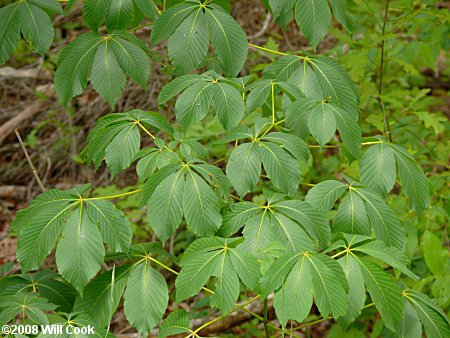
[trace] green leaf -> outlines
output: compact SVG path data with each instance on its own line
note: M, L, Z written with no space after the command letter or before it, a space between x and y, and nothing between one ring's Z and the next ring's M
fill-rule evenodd
M99 45L93 58L92 71L90 77L93 88L106 100L113 109L121 95L126 83L126 76L119 64L111 45L107 39L105 42Z
M249 94L246 99L246 105L247 113L251 113L264 104L268 98L271 92L273 83L269 80L260 80L251 85L250 90L251 90Z
M150 39L152 44L155 44L164 39L167 38L175 31L182 21L194 11L194 9L199 7L199 4L194 2L186 2L174 6L169 8L160 15L158 17L154 25L152 30Z
M239 91L234 87L226 83L218 82L214 85L215 91L213 101L213 106L222 125L228 130L238 125L244 115L245 108L243 99Z
M351 322L358 317L361 313L365 302L366 296L363 276L359 265L353 256L347 253L345 256L338 260L338 262L341 266L343 270L347 280L349 288L348 295L348 307L346 316L341 319L347 323Z
M170 82L165 85L161 90L158 97L158 105L160 107L178 94L183 91L188 87L198 82L205 81L207 80L201 75L197 74L188 74L177 77Z
M237 232L247 221L261 212L262 208L250 202L244 202L236 203L231 205L229 210L225 209L223 216L223 220L222 225L217 234L223 237L228 237L233 234Z
M382 241L374 240L352 248L353 251L361 252L381 260L415 280L419 280L419 277L413 273L408 269L404 263L406 261L406 257L404 255L401 251L394 247L387 247Z
M183 92L177 100L175 106L175 115L182 125L187 126L202 119L207 115L213 99L214 93L214 85L210 82L201 82L193 85Z
M294 55L286 55L281 57L277 60L273 62L267 67L263 70L263 78L270 79L275 79L281 81L287 81L292 74L297 68L301 62L301 57Z
M314 50L315 50L318 44L328 32L331 22L331 12L327 2L319 0L297 0L295 8L295 18L298 25L310 43Z
M338 106L345 110L356 119L358 118L358 103L359 99L358 92L355 85L344 68L334 60L325 56L321 56L310 60L309 65L314 72L306 72L306 78L303 82L309 86L312 85L308 82L317 82L321 90L322 94L320 98L329 100L328 97L331 97L331 101ZM307 87L301 90L307 95Z
M181 170L178 172L172 174L161 182L156 189L149 200L147 208L149 224L158 236L163 244L175 231L181 222L183 215L182 203L183 201L184 183L185 183L183 171Z
M361 180L365 185L383 195L391 191L396 179L396 173L394 153L393 149L383 142L369 147L362 157L360 164Z
M146 260L135 267L129 276L128 283L124 298L124 311L126 317L133 327L137 329L143 336L147 336L154 326L158 324L162 318L168 305L168 288L164 277L155 269L149 266Z
M312 253L307 256L313 277L312 279L314 290L314 296L316 304L323 318L326 318L331 312L334 318L337 318L345 315L347 311L347 295L342 283L347 283L346 281L340 280L338 275L331 269L325 261L333 259L323 254L317 253Z
M110 270L96 277L84 288L82 296L80 295L76 298L73 311L85 313L92 317L100 326L105 327L108 325L112 317L118 306L129 277L132 266L130 265L124 265Z
M234 269L237 273L240 279L247 288L251 290L258 291L259 289L259 282L261 275L259 263L256 257L244 251L242 246L235 249L229 249L229 257Z
M265 170L272 183L284 192L294 196L301 178L301 173L300 168L296 160L294 159L285 151L279 146L270 142L258 142L260 156Z
M296 222L290 218L283 215L272 212L270 216L271 216L271 222L273 227L276 227L274 232L283 234L285 239L286 244L292 252L301 252L313 249L314 245L310 238L303 228Z
M20 10L20 19L21 31L25 39L30 42L35 50L43 57L53 41L54 35L53 25L47 13L39 7L26 0L21 3Z
M194 255L192 257L183 267L178 276L175 283L176 287L176 301L178 303L198 293L205 284L211 275L217 263L220 259L220 255L221 251L213 251L211 252L205 252Z
M243 197L255 187L260 177L261 167L260 149L255 142L241 144L232 151L226 167L226 173L234 188L241 197Z
M273 301L275 310L278 318L283 327L285 327L288 320L294 320L300 322L304 321L304 320L310 312L313 300L312 273L310 265L305 255L301 255L301 259L292 267L287 277L283 282L281 288L275 292Z
M285 280L291 270L295 264L299 261L299 257L304 255L297 252L297 254L291 254L283 255L273 262L265 272L260 282L261 286L261 297L265 298L273 291L279 289Z
M83 6L83 18L86 23L88 27L95 31L101 26L104 21L106 17L111 0L85 0Z
M335 115L333 111L330 106L324 103L322 103L312 108L308 118L308 127L312 135L318 143L322 146L329 142L335 133L336 129L336 120Z
M224 10L220 6L213 4L209 4L205 9L206 16L211 42L215 49L217 56L224 66L225 74L232 77L236 76L242 68L246 59L248 50L248 44L246 36L244 32L237 22Z
M398 167L400 180L404 190L409 199L410 204L410 208L415 210L420 213L430 204L430 184L422 169L408 152L403 147L390 143L386 144L393 149Z
M107 30L110 32L121 29L127 29L133 23L134 17L134 7L133 0L110 0L110 3L107 14L106 23Z
M211 297L211 305L220 309L223 315L228 312L233 308L239 296L240 291L239 286L239 281L238 276L235 271L231 262L229 255L225 251L221 256L212 274L218 278L215 287L215 293Z
M360 258L354 255L353 257L356 259L360 266L367 288L372 299L381 315L386 327L395 332L396 327L402 316L403 310L403 301L400 288L397 285L385 271L367 259Z
M29 318L33 322L37 324L47 324L49 323L44 311L49 311L53 310L57 307L53 304L49 304L47 300L43 298L38 298L37 294L31 293L20 292L10 296L0 297L0 308L6 308L0 314L0 324L4 325L11 321L17 315L21 314Z
M330 228L327 220L324 214L311 205L309 203L295 200L286 200L288 201L283 201L272 206L273 209L289 217L299 223L303 227L310 237L319 240L323 247L327 245L330 237Z
M130 123L116 135L105 149L105 160L110 170L113 177L119 172L129 166L134 158L140 147L140 134L139 129L135 123Z
M259 258L263 254L265 249L274 241L285 242L287 245L287 241L283 234L280 230L283 229L279 226L276 226L272 223L266 210L261 215L257 215L246 222L243 234L245 238L245 247L249 252L258 256Z
M76 199L69 193L57 190L49 190L34 199L28 208L18 212L16 219L13 223L13 228L20 231L18 240L17 257L21 265L24 272L38 269L45 258L52 250L64 226L65 219L71 209L76 203Z
M286 123L287 127L291 129L293 133L303 139L304 139L309 135L308 122L308 117L310 114L312 109L320 103L315 99L307 98L300 98L289 106L285 113L286 119Z
M67 221L63 231L62 238L59 243L56 252L56 262L58 270L65 279L74 286L81 295L83 294L83 289L87 282L100 270L103 260L105 252L101 236L96 224L92 222L87 213L81 206L73 212Z
M141 12L153 22L155 22L155 21L158 16L157 7L153 1L151 0L133 0L135 5L138 7Z
M98 46L103 40L98 33L89 32L79 36L79 37L66 47L64 48L59 57L57 70L55 74L55 89L62 103L66 105L71 97L81 94L86 86L89 72L93 59L95 53Z
M362 140L362 133L356 119L350 113L343 109L337 106L332 104L327 104L334 112L335 117L340 136L344 144L352 155L356 158L360 158L360 151Z
M350 189L349 192L344 198L339 206L337 213L334 220L333 227L333 232L336 233L342 232L344 233L355 234L370 235L370 225L365 206L363 200L356 194Z
M415 291L411 290L407 290L404 294L406 298L414 307L418 316L424 327L427 337L436 337L441 338L448 337L450 333L450 324L448 319L443 311L431 300L425 295Z
M431 232L427 230L424 233L421 240L421 245L425 261L428 267L434 275L438 276L446 274L447 250L443 249L443 246L440 239L436 235Z
M342 195L347 188L347 186L339 181L332 180L328 180L320 183L315 186L309 190L305 198L307 202L318 209L324 213L328 213L333 207L338 198Z
M155 173L151 174L147 180L144 184L142 193L141 204L142 206L146 204L157 187L162 181L173 173L180 169L180 164L168 164L160 169Z
M197 234L201 236L212 236L220 226L222 221L222 217L219 210L219 201L217 196L203 179L191 170L188 170L184 187L183 200L183 204L184 216L189 227Z
M396 333L396 337L420 338L422 337L422 326L421 322L413 305L407 301L404 301L404 307L403 316L400 322L397 327Z
M303 140L296 136L288 133L274 132L268 134L261 139L269 141L279 144L298 160L304 163L307 163L310 156L310 152L308 146Z
M158 338L164 338L170 336L187 332L191 332L190 327L190 320L189 313L181 309L177 309L170 313L159 328L159 333Z
M275 21L285 30L288 24L292 19L293 13L293 7L297 0L269 0L270 7Z
M405 232L400 221L394 212L383 200L380 196L366 189L360 188L352 188L363 201L365 202L367 214L371 225L377 237L385 242L387 246L394 246L402 250L405 244Z
M177 71L183 74L187 73L198 66L206 57L208 50L208 34L205 14L200 6L198 9L188 16L185 19L177 28L168 41L168 49L169 59L175 67Z
M45 10L50 12L54 12L59 14L63 14L63 11L60 3L56 0L29 0L27 1Z
M150 68L149 59L145 51L140 48L137 44L126 40L118 36L112 35L111 40L111 46L117 60L124 72L129 75L132 79L145 88L147 85Z
M90 218L98 227L104 242L106 242L114 252L127 252L130 246L132 234L130 222L128 220L121 211L115 208L114 204L104 200L88 200L86 203L86 211Z
M0 53L0 64L4 64L12 54L20 38L20 2L16 2L7 6L0 8L0 46L1 44Z
M346 0L330 0L330 3L334 17L341 23L344 28L350 32L352 32L353 31L355 18L350 14L349 9L350 5L350 1Z

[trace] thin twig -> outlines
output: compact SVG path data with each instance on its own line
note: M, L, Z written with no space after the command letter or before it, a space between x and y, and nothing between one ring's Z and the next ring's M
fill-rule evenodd
M389 4L390 0L386 0L386 4L382 28L382 36L383 38L380 45L381 49L381 56L379 73L378 96L378 100L380 107L382 111L385 128L385 132L387 137L390 142L392 141L389 124L387 118L387 114L382 98L381 99L383 88L383 76L385 64L385 35L386 25L388 18Z
M42 191L43 192L45 192L45 188L37 172L37 170L33 164L25 146L19 132L18 131L17 127L15 130L15 133L23 151L29 164L31 170L38 184Z

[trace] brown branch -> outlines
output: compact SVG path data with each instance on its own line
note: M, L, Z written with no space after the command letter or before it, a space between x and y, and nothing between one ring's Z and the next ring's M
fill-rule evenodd
M25 155L30 167L33 174L38 184L42 191L43 192L45 192L45 189L41 180L37 172L37 170L34 166L29 155L21 137L16 127L15 132L15 133L23 151Z

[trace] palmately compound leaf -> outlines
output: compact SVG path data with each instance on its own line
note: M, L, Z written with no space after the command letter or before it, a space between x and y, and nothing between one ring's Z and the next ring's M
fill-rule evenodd
M226 172L227 176L238 194L242 197L244 196L254 188L260 177L261 169L261 164L260 149L255 141L250 143L245 143L240 145L233 150L227 163Z
M123 31L114 31L110 35L103 37L97 32L84 33L63 49L58 59L58 66L55 76L55 88L59 98L65 106L71 98L81 94L85 88L90 74L93 87L113 107L120 97L126 82L126 74L143 86L147 85L147 80L150 68L149 59L141 42L130 33Z
M19 235L17 251L17 257L22 267L23 271L33 270L38 269L45 258L52 250L61 233L68 214L77 202L76 198L67 192L56 190L49 190L34 199L31 203L29 207L18 212L15 220L12 225L15 230L20 231Z
M109 167L113 176L123 169L129 166L136 156L140 147L140 135L138 123L148 129L150 127L161 130L171 135L173 131L171 126L159 113L151 112L146 112L136 109L125 113L118 113L106 115L99 120L88 136L86 148L82 151L82 156L86 155L88 162L93 162L96 169L100 166L101 162L105 160Z
M164 276L159 272L148 264L146 260L136 266L130 274L128 280L127 288L125 292L124 301L124 309L125 315L129 322L144 336L148 335L152 328L158 324L162 318L166 310L168 303L168 288Z
M403 309L403 301L400 288L398 286L386 272L368 259L357 257L359 256L353 255L360 266L366 286L372 299L381 315L386 327L393 331L395 331L397 323L401 320Z
M87 283L100 269L103 262L105 251L103 244L101 235L96 225L90 218L83 206L79 206L71 215L65 224L61 239L56 251L56 263L59 271L64 278L75 287L80 294L83 294L84 287Z
M176 281L176 300L179 302L198 293L211 276L216 277L215 291L211 298L211 305L218 308L224 313L232 309L238 298L239 294L239 279L247 287L255 287L259 289L258 283L260 276L260 268L256 257L247 253L236 247L237 244L241 242L240 238L224 239L215 237L214 239L200 239L194 242L189 246L181 263L182 268Z
M404 190L410 201L410 208L415 210L420 213L429 205L431 197L430 194L430 184L422 169L410 154L401 146L390 143L386 144L393 149L398 168L400 181Z
M21 32L26 41L30 43L32 47L37 53L43 57L53 41L54 37L54 30L51 21L50 16L55 13L62 14L62 9L60 3L55 0L42 1L30 0L16 1L0 9L0 65L5 63L11 55L19 41Z
M213 71L209 71L201 75L195 74L183 75L164 86L158 98L158 104L162 105L182 91L184 91L176 101L175 112L178 120L186 127L193 123L201 120L207 115L210 108L217 116L222 125L228 130L238 125L242 118L245 110L244 103L240 90L236 87L232 79L226 79Z
M19 292L14 295L0 297L0 309L2 309L0 313L0 324L2 325L6 324L12 320L18 315L21 314L27 317L37 324L44 325L49 323L48 319L44 311L49 311L54 310L57 306L49 303L45 298L39 297L34 293Z
M241 69L246 59L248 47L245 33L228 12L218 5L209 3L205 5L195 1L187 1L169 8L157 18L151 37L151 42L156 43L169 37L169 58L179 73L187 73L201 64L207 56L209 40L214 48L220 62L224 75L235 77Z
M348 288L347 282L340 266L333 260L324 254L311 252L306 252L293 255L286 255L279 258L269 267L261 281L263 295L275 289L274 307L283 325L290 319L302 322L309 313L312 303L313 294L317 306L323 317L327 317L331 312L335 318L343 316L347 310L347 301L346 288Z
M381 142L368 148L362 157L360 164L361 180L365 185L383 195L391 191L392 188L395 183L396 175L396 169L395 167L396 163L394 155L394 150L383 142Z
M156 19L157 13L156 6L152 0L85 0L83 6L83 18L86 23L92 30L97 31L106 20L106 26L109 32L119 29L127 29L133 22L136 17L144 15L153 21Z
M96 277L84 288L83 295L78 295L72 311L85 313L92 317L100 326L105 327L107 326L118 306L129 277L132 267L131 265L124 265L110 270Z

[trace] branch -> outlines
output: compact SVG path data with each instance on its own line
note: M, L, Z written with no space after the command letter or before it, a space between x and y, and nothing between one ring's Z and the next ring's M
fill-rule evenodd
M45 192L45 189L43 184L37 172L37 170L34 166L29 155L21 137L17 129L15 129L15 133L25 155L30 167L33 174L38 184L42 191L43 192Z

